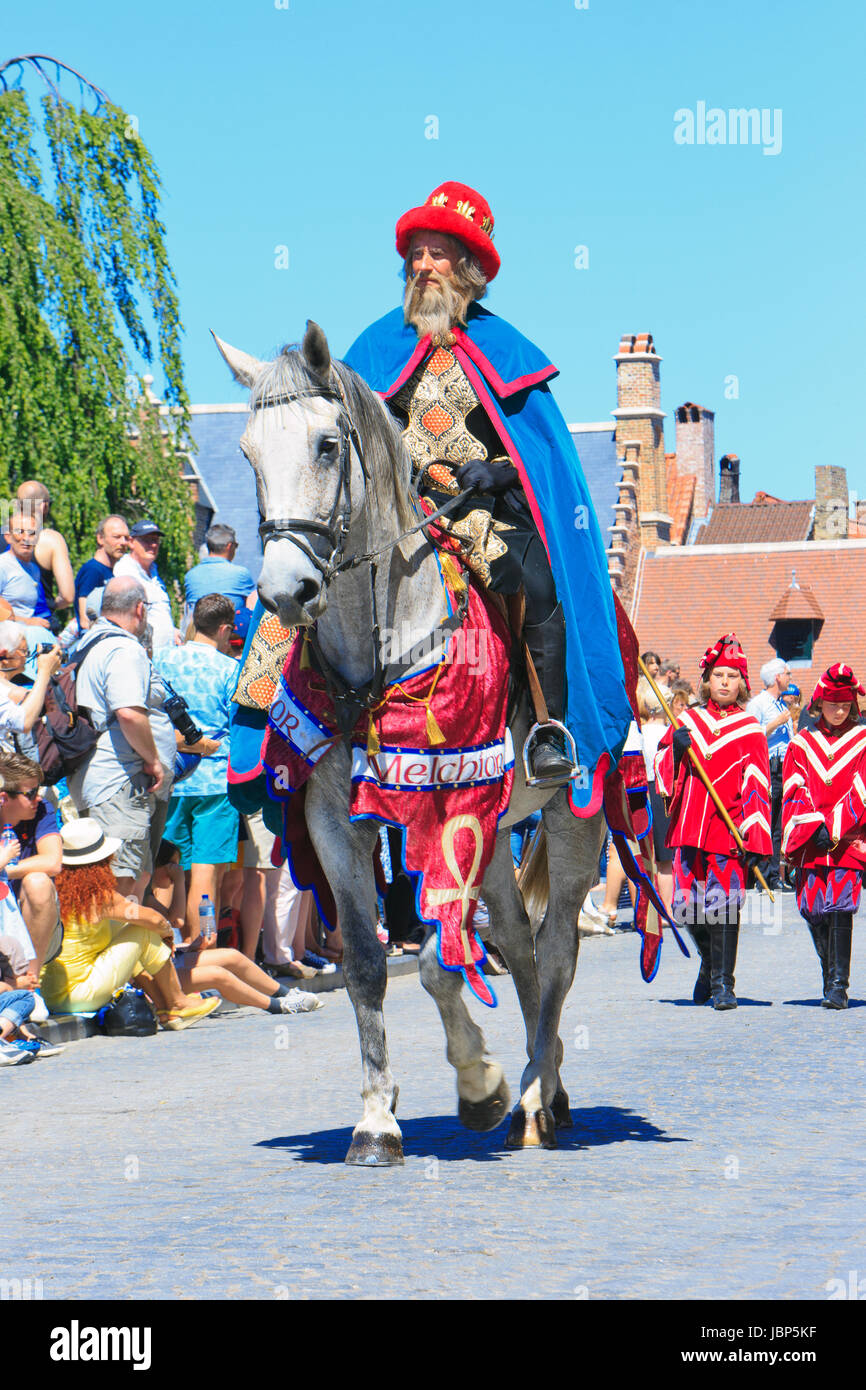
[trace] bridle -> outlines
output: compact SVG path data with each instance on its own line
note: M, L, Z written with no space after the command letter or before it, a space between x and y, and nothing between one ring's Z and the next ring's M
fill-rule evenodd
M324 588L337 576L368 562L370 569L374 671L371 681L362 687L349 686L324 657L313 628L307 633L318 664L325 679L340 730L347 739L361 711L378 703L386 683L403 675L417 659L412 650L399 662L384 666L381 656L381 638L376 596L376 559L451 511L467 496L462 492L378 549L345 557L345 547L352 516L351 451L355 450L367 486L371 480L360 436L338 381L335 388L324 384L270 397L257 403L255 409L290 404L305 398L337 401L341 408L338 420L340 436L336 493L327 522L322 523L292 516L264 520L258 528L263 546L273 539L289 540L307 559L321 575ZM438 630L443 635L461 626L468 601L468 591L464 589L455 613L441 623ZM421 506L416 490L410 494L416 510Z

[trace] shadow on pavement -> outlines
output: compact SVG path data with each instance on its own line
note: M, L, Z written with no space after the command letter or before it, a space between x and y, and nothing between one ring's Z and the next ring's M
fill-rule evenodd
M792 999L783 1001L784 1005L788 1005L806 1007L822 1007L822 1002L820 998L811 998L809 999ZM866 1001L849 999L848 1008L849 1010L858 1008L866 1005ZM843 1012L845 1011L828 1010L826 1012Z
M497 1162L518 1157L519 1153L506 1149L504 1143L508 1128L508 1121L489 1133L481 1134L464 1129L455 1116L427 1116L400 1120L405 1155L410 1158L434 1156L441 1161ZM557 1130L558 1148L564 1151L588 1149L614 1143L630 1142L682 1143L690 1140L669 1136L639 1114L616 1107L596 1107L572 1111L572 1128ZM343 1163L352 1138L352 1128L344 1128L278 1137L258 1141L256 1147L289 1150L298 1161L326 1164Z
M657 1002L664 1004L668 1004L679 1007L685 1006L698 1009L706 1009L713 1013L711 1004L695 1005L691 997L677 998L660 998ZM773 1007L773 1001L767 1000L757 1000L737 995L738 1007Z

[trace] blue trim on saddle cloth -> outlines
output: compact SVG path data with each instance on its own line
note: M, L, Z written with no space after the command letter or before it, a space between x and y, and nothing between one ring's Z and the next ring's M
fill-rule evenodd
M544 378L554 376L555 370L540 350L504 320L476 303L470 306L464 331L472 346L471 356L463 352L462 365L520 475L531 509L547 549L556 590L566 618L566 682L572 697L564 719L576 742L580 763L588 775L571 781L568 801L575 814L584 818L600 808L603 777L617 765L632 715L628 697L604 546L591 497L572 438ZM388 398L420 346L415 330L403 322L402 308L383 317L364 332L345 355L344 361L381 395Z
M439 788L456 789L488 785L498 782L514 767L514 753L510 729L506 727L505 738L483 744L461 747L411 748L381 744L379 753L370 758L363 743L353 743L351 781L356 784L366 782L386 790L429 791ZM414 759L413 767L423 765L434 778L423 782L402 780L390 781L368 770L384 755L390 755L400 759L405 755ZM435 776L440 760L458 758L462 761L480 754L486 761L492 757L496 762L489 776L479 777L472 776L460 781ZM391 769L386 767L382 771L386 773Z

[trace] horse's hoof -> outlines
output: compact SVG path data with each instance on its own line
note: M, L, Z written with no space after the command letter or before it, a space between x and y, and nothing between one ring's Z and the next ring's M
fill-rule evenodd
M486 1132L494 1129L501 1123L508 1111L510 1103L510 1092L504 1077L495 1092L482 1101L474 1102L459 1097L458 1104L458 1117L461 1124L468 1129L480 1132Z
M554 1117L550 1110L542 1109L526 1113L519 1105L512 1113L510 1126L505 1142L505 1147L509 1149L519 1149L533 1147L541 1147L547 1149L557 1149Z
M347 1164L362 1166L394 1166L403 1165L404 1159L401 1136L388 1133L376 1134L362 1132L353 1136L352 1142L345 1158Z
M555 1093L551 1104L551 1108L556 1128L567 1128L571 1126L572 1122L568 1095L560 1088Z

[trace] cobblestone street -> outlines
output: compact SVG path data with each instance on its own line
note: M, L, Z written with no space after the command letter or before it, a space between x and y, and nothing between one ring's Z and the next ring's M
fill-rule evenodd
M555 1152L504 1150L505 1125L483 1136L461 1130L438 1014L414 974L390 981L386 1005L392 1065L401 1088L399 1112L406 1154L405 1168L372 1171L342 1163L359 1110L360 1071L354 1016L345 990L330 994L317 1014L281 1019L243 1010L145 1040L92 1038L69 1046L63 1056L2 1073L6 1154L28 1155L26 1201L6 1209L3 1278L42 1279L45 1298L531 1297L828 1299L828 1281L866 1273L862 1170L866 952L855 928L851 1010L837 1014L818 1007L820 970L807 932L787 894L774 923L745 925L741 934L735 1012L719 1014L690 1005L695 968L667 938L659 973L650 987L639 979L636 935L586 940L563 1018L564 1074L575 1121ZM519 1016L510 977L494 981L501 1005L493 1012L472 1004L515 1095L523 1063Z

